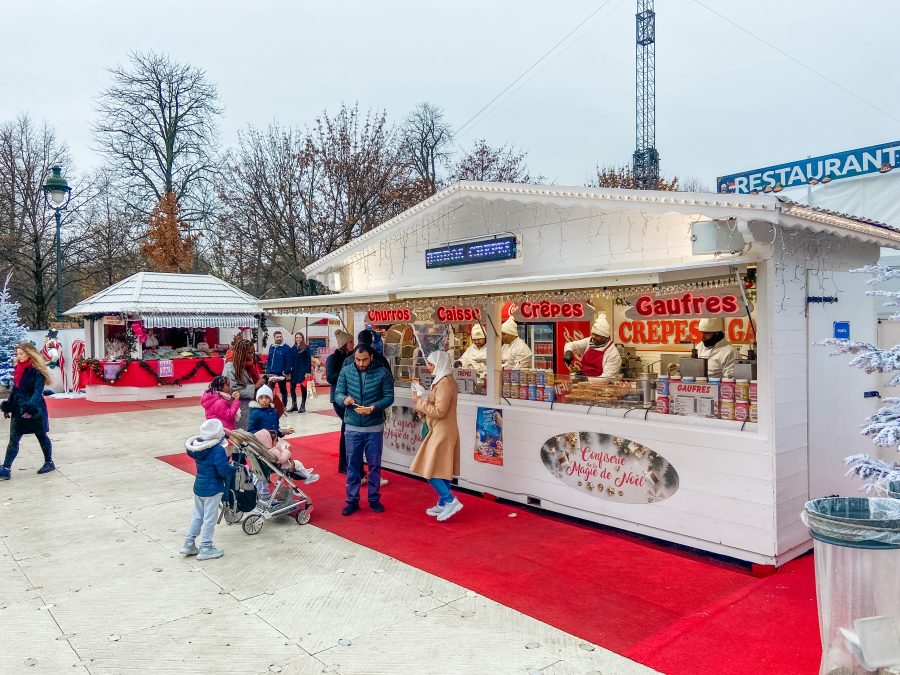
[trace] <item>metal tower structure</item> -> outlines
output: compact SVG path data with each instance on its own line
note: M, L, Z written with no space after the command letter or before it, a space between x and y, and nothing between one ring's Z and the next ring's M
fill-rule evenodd
M659 155L655 145L655 23L654 0L637 0L636 27L636 147L633 157L633 176L635 187L639 189L657 189L659 174Z

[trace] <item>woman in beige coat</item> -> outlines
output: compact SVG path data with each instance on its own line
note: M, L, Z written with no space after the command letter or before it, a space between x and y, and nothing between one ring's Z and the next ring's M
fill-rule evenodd
M413 397L416 410L425 415L428 431L409 469L425 477L439 495L438 503L426 511L427 515L436 516L439 521L446 520L462 509L463 505L450 491L451 479L460 473L460 442L457 421L457 385L451 374L451 358L445 351L434 351L427 357L427 368L435 377L427 398L420 398L414 392Z

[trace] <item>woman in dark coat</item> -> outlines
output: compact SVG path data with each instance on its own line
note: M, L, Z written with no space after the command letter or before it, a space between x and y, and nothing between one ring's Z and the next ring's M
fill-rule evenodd
M302 332L296 332L295 337L295 343L291 348L291 368L290 373L291 377L290 384L291 407L285 411L305 413L305 406L307 399L307 389L306 378L312 370L310 349ZM297 406L296 389L300 385L302 399L299 408Z
M0 480L9 480L11 476L11 466L18 453L22 435L35 434L44 454L44 463L37 473L44 474L54 470L55 466L52 460L52 444L48 435L49 427L48 413L43 394L46 385L50 383L51 379L47 364L31 343L20 343L16 348L16 359L13 385L9 399L2 402L0 406L6 418L11 418L10 436L4 462L0 470Z

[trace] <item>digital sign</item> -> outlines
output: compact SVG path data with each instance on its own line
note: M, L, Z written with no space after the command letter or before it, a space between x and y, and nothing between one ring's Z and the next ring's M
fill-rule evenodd
M511 260L515 259L517 255L517 240L515 236L502 237L450 245L426 250L426 269Z

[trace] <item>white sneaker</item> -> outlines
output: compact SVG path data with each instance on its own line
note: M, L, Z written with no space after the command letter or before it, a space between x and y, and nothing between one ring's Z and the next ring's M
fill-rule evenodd
M311 474L304 480L304 484L310 484L315 482L319 480L320 477L319 474Z
M387 485L388 485L388 479L386 479L382 478L380 481L380 486L383 487Z
M443 511L444 507L440 505L436 505L427 509L425 513L430 516L436 516L440 515Z
M455 497L453 501L444 506L441 512L437 517L438 521L442 522L448 519L458 512L463 508L463 504L457 499Z

